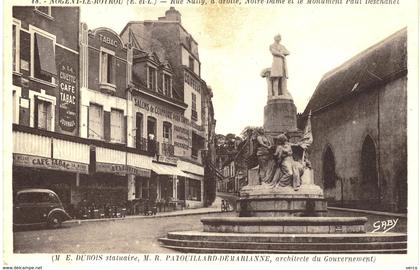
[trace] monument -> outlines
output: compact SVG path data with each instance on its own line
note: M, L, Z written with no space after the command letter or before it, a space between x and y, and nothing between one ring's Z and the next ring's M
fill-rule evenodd
M287 88L287 81L288 77L286 56L291 53L280 43L281 35L275 35L273 44L269 48L273 58L272 66L263 70L260 75L267 80L267 103L264 109L264 124L263 129L255 129L250 139L252 147L251 155L257 155L258 165L248 170L248 185L241 190L238 208L240 216L322 216L326 211L326 203L324 199L322 189L314 184L313 175L306 152L312 141L309 115L304 132L297 130L296 109L293 99Z
M297 130L296 107L287 86L288 75L286 57L290 53L280 42L282 36L276 35L270 49L273 56L272 67L264 69L261 74L267 80L267 104L264 109L264 127L249 130L248 139L250 160L255 162L248 163L248 185L242 188L237 203L238 217L202 217L203 232L192 231L178 232L169 232L165 238L159 239L163 246L184 252L223 253L406 253L407 245L407 235L399 233L367 233L365 227L366 217L329 217L322 189L314 183L313 174L307 151L312 142L311 123L310 113L304 131Z

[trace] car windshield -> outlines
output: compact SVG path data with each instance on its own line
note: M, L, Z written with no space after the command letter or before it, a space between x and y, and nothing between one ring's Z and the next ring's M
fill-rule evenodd
M19 194L16 201L19 203L47 203L45 202L54 203L58 203L58 198L52 193L33 192L30 192L26 193Z

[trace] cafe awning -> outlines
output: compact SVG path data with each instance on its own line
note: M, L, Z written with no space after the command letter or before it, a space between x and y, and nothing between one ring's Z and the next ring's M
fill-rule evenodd
M185 173L187 178L198 180L201 180L199 181L203 180L203 176L201 176L194 174L186 172L183 173Z
M185 177L187 177L187 175L179 169L177 167L173 166L166 165L157 163L152 163L152 172L153 170L156 174L163 175L175 175Z

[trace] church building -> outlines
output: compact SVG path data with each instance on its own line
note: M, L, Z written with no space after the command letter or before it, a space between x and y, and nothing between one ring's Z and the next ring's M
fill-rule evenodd
M407 29L403 29L365 50L323 76L300 119L299 123L304 124L310 112L314 142L310 150L310 158L314 171L316 184L323 187L325 197L330 205L398 212L405 212L407 208Z

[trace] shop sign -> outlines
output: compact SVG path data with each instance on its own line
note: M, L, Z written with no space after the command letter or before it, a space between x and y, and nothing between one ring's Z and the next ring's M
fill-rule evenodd
M136 96L133 96L133 101L135 105L141 109L145 110L157 116L159 116L164 117L168 119L173 120L181 124L190 126L192 125L190 121L185 117L181 114L171 111L166 108L157 105L144 100Z
M203 128L190 121L187 118L180 114L154 104L144 100L134 95L133 99L135 106L152 114L158 117L163 117L173 122L173 137L175 150L178 154L182 155L183 151L189 151L192 143L191 139L192 135L192 128L200 130ZM177 151L180 150L181 152Z
M86 174L88 174L88 164L62 160L43 157L33 156L21 154L17 154L13 153L13 166L29 167L46 169L63 171L72 172L76 172Z
M76 73L76 67L74 67L70 64L62 63L58 65L59 74L58 78L59 92L59 100L58 104L59 108L59 119L58 119L61 130L71 133L75 131L77 127L77 119L78 89L77 83L78 79Z
M103 45L104 44L114 47L112 48L122 48L122 45L119 37L110 31L103 29L102 29L94 33Z
M137 167L120 164L115 164L98 162L96 164L96 171L99 172L109 173L122 175L131 174L138 175L136 176L150 177L150 170Z
M170 164L175 165L177 165L178 159L179 158L166 156L161 155L157 155L153 160L157 162Z
M173 128L173 132L174 146L180 148L181 148L184 150L188 150L190 149L191 141L191 130L179 125L174 125Z

